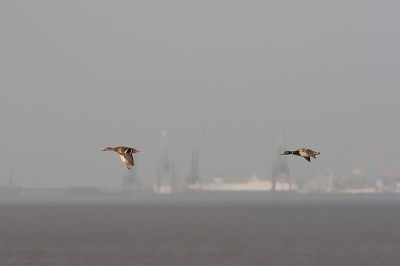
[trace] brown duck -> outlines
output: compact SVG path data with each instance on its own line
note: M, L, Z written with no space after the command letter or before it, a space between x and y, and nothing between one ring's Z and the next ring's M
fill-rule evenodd
M126 166L130 170L133 165L134 167L134 160L133 153L135 153L140 152L140 151L133 148L121 146L120 146L112 148L110 147L108 147L102 150L105 151L113 151L117 152L120 156L122 161Z

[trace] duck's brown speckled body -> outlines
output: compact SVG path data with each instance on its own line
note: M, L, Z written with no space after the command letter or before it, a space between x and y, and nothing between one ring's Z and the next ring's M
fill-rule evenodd
M134 167L134 160L133 153L135 153L140 152L140 151L133 148L123 146L113 147L115 148L108 147L102 150L105 151L113 151L117 152L120 156L122 161L126 166L130 170L133 165Z

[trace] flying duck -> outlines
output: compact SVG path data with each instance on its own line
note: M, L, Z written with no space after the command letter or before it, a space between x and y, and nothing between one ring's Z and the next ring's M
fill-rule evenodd
M316 156L320 154L320 152L316 152L312 150L303 148L293 151L286 151L281 154L282 155L289 155L291 154L303 157L304 158L308 161L310 162L310 157L314 157L312 158L316 159Z
M133 148L121 146L119 146L114 148L108 147L102 150L105 151L113 151L117 152L120 156L122 161L126 166L130 170L133 165L134 167L134 162L133 153L135 153L140 152L140 151Z

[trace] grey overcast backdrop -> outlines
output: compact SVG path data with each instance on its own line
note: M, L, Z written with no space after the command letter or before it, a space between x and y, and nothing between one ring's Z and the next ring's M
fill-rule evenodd
M1 125L0 152L0 185L8 185L10 175L14 177L14 184L30 188L39 183L44 187L57 187L90 185L101 188L118 187L128 172L117 154L101 152L107 146L130 145L142 151L135 157L138 177L148 183L155 179L157 163L162 155L161 131L166 130L169 156L177 165L178 178L182 181L189 172L192 149L197 146L201 150L204 180L220 173L228 179L232 177L231 166L235 166L241 179L255 171L261 179L270 177L271 162L277 158L278 136L281 131L286 131L289 150L305 147L320 151L321 155L310 163L298 157L287 157L292 170L301 169L302 175L311 175L315 169L323 171L337 162L344 140L350 140L346 158L347 167L365 156L372 137L377 136L374 149L386 165L399 164L400 138L399 112L400 86L400 1L224 1L2 1L0 5L0 121Z

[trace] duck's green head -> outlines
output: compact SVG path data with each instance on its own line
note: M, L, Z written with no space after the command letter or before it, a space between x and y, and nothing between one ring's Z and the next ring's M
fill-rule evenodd
M292 151L286 151L281 154L282 155L288 155L292 154Z

